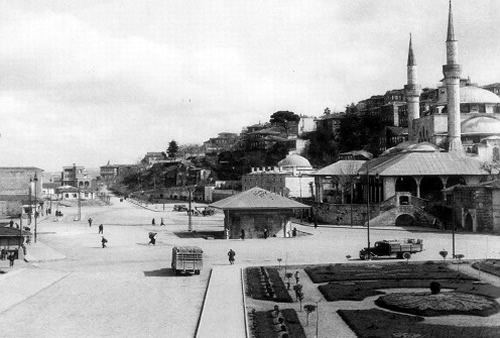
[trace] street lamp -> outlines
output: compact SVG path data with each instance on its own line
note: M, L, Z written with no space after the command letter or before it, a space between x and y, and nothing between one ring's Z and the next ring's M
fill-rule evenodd
M366 198L367 218L367 240L368 244L367 249L367 259L371 259L370 248L370 186L369 173L369 169L368 160L366 163L366 173L367 187ZM357 179L360 179L359 175Z
M36 173L35 171L34 180L34 185L35 203L35 212L34 216L35 224L34 241L36 244L37 240L37 186L38 178Z

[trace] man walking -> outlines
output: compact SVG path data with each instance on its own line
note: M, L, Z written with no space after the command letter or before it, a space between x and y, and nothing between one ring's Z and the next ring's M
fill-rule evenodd
M99 227L99 232L97 233L102 234L103 234L103 224L100 224Z
M92 220L93 222L92 218L89 217L88 222L90 228L92 225Z
M14 265L14 261L15 259L13 251L8 257L8 259L10 263L10 267L13 267Z
M231 265L234 265L235 257L236 254L231 248L228 253L229 261Z
M105 248L106 247L106 243L108 242L106 238L103 236L102 237L101 241L102 245L102 248Z

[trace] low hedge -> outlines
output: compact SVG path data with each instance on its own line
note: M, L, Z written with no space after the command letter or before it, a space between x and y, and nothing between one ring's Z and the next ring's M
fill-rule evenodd
M337 312L359 338L388 337L431 337L468 338L472 337L491 338L495 338L499 337L500 331L500 327L463 327L443 325L435 325L425 324L423 317L398 314L377 309L372 309L368 310L338 310Z
M361 264L336 264L311 266L304 269L314 283L323 283L333 281L364 280L387 280L402 279L400 280L419 279L433 280L448 279L476 280L478 279L448 268L445 263L439 263L429 262L425 264L415 263L397 262L399 263L381 263L375 264L371 263Z
M254 313L253 322L253 333L256 338L274 338L280 337L280 332L276 330L272 315L272 311L260 311ZM296 311L292 309L282 309L280 311L284 319L284 323L290 338L307 338L305 334L304 330L298 318Z

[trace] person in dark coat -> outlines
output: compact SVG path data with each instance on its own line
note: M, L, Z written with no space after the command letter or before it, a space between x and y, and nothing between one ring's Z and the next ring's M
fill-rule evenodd
M92 218L89 218L88 221L89 227L93 226L92 225L92 220L93 222Z
M268 227L264 228L264 239L267 239L268 237L268 229L267 228Z
M150 243L149 241L148 245L151 244L155 245L156 239L156 233L151 232L149 233Z
M102 245L102 249L103 248L107 247L106 244L108 241L103 235L101 241Z
M241 229L241 233L240 237L243 241L245 238L245 230L243 229Z
M230 264L233 265L234 265L235 258L236 252L231 249L230 249L227 255L228 255Z
M15 261L14 253L11 253L8 257L8 259L10 263L10 267L13 267L14 265L14 259Z
M153 217L152 221L152 225L155 225L155 219Z
M100 224L99 227L99 232L97 233L102 234L103 234L103 224Z

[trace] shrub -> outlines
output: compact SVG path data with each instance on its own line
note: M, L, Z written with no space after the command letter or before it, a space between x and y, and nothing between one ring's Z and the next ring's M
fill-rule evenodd
M441 290L441 284L438 282L434 281L430 283L430 289L432 294L439 294Z

